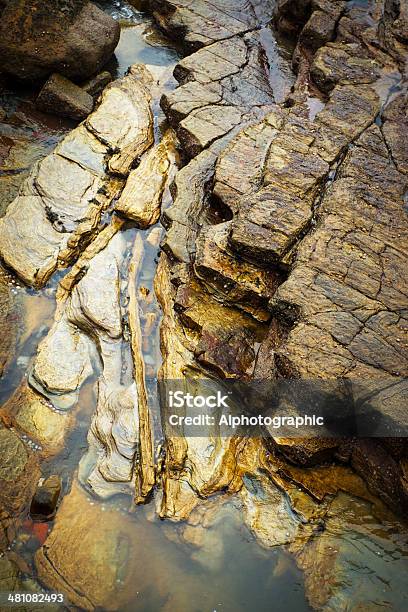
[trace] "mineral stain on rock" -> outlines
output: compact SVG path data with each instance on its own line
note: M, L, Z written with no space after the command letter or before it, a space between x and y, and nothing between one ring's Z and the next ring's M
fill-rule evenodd
M175 434L167 424L168 408L155 391L157 381L181 380L185 390L194 393L202 379L249 382L258 379L383 379L391 385L407 375L406 209L408 153L402 134L407 128L406 17L402 2L350 3L325 0L142 2L148 17L126 4L75 2L42 3L10 0L2 10L0 54L5 72L24 80L43 81L56 99L84 122L64 132L17 178L0 223L0 254L9 271L1 276L0 367L10 381L10 368L22 364L0 411L0 554L0 582L9 588L33 591L38 585L66 596L66 603L80 609L269 610L271 603L294 610L407 609L406 570L407 446L404 439L308 439L280 437L268 430L262 438L222 437L216 426L199 438ZM155 33L151 66L135 62L115 80L98 73L118 42L119 26L108 14L119 16L136 49L148 45L153 20L170 41ZM31 313L24 331L24 291L56 301L42 326ZM1 149L8 165L15 145L2 134ZM9 109L2 116L7 134L16 135ZM382 394L373 399L376 409L385 411ZM173 40L184 56L168 53Z

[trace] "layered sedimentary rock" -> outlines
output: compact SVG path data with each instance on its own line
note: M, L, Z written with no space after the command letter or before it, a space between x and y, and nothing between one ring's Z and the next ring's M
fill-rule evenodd
M148 0L147 5L158 23L170 37L179 40L183 40L183 44L191 51L201 47L209 45L217 41L231 38L235 35L243 34L258 27L260 22L266 22L271 19L274 3L269 0L262 2L258 0L246 0L219 2L211 2L207 0L199 0L193 3L182 0L172 1Z
M161 206L163 194L166 184L171 163L174 162L174 152L172 148L173 137L170 131L159 144L146 154L137 168L131 171L120 197L115 204L115 210L126 217L136 222L138 227L145 229L158 222L161 212Z
M177 66L174 73L180 85L175 91L165 95L162 100L162 105L172 125L176 127L179 138L188 155L192 158L216 140L230 132L237 126L243 124L254 116L262 116L265 107L273 102L273 94L265 69L266 55L261 43L261 36L256 32L251 32L242 37L238 36L215 43L198 51L182 60Z
M398 58L373 45L381 27L376 14L370 23L343 2L278 3L276 25L287 33L300 32L293 60L299 77L287 104L277 105L262 85L262 97L254 89L246 101L246 72L252 65L241 63L248 40L254 40L253 34L237 35L216 42L201 40L201 49L180 62L175 71L180 86L162 99L162 105L191 161L177 175L173 190L174 202L162 217L168 233L162 246L171 259L161 261L157 284L161 303L167 302L161 338L165 357L176 354L177 371L216 372L218 376L299 377L308 378L402 376L406 344L404 264L406 169L404 143L395 137L405 129L405 93L389 102L389 89L397 78L402 55L400 45ZM234 361L234 370L220 366L220 351L211 344L212 359L202 357L209 354L205 319L212 311L205 307L197 326L197 306L189 315L198 295L202 302L220 303L231 321L236 319L237 307L256 319L271 324L254 363L250 351ZM179 501L180 517L191 510L191 486L194 478L189 471L189 441L168 440L167 457L174 469L164 472L164 513L178 517L177 503L171 509L169 484ZM291 460L311 465L331 458L340 444L322 440L310 441L275 439L275 446ZM393 484L383 493L386 503L406 504L402 455L390 455L388 475ZM154 13L170 34L182 8ZM219 131L200 122L215 106L226 120ZM252 124L236 133L231 118L238 108L242 118L252 116ZM222 351L226 356L241 336L235 327ZM362 453L355 449L353 466L363 474ZM183 23L185 36L193 31L190 20L193 9L184 7L190 18ZM372 477L368 484L382 495L380 480ZM223 461L235 452L221 443ZM365 469L378 464L374 449ZM228 58L235 66L233 91ZM263 115L262 122L254 121L254 108ZM346 462L353 455L339 451ZM265 71L257 84L267 82ZM205 347L205 354L193 347ZM171 346L175 334L180 339Z
M108 86L103 95L100 106L88 117L87 121L71 132L50 155L35 165L16 198L10 205L0 225L0 255L25 283L38 287L43 286L58 266L65 266L73 261L99 230L101 215L121 187L121 182L111 172L126 176L133 161L153 144L153 123L148 90L150 76L144 68ZM16 243L20 245L19 249L13 248Z

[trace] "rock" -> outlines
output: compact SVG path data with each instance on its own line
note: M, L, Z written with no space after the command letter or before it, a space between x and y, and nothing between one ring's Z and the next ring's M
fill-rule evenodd
M228 165L228 156L237 155L236 160L242 165L245 178L246 168L240 149L246 131L238 135L220 161L218 166L219 186L216 182L217 192L223 203L233 209L234 213L228 241L231 249L246 259L262 265L266 262L286 267L290 262L290 252L312 223L313 208L322 186L329 176L330 165L341 153L350 141L355 138L373 121L378 110L379 99L375 92L367 86L337 85L324 109L311 122L293 113L271 112L258 126L258 130L269 128L267 132L269 139L264 151L263 168L242 182L241 193L234 188L236 169ZM220 171L224 163L226 170ZM350 123L352 115L355 121Z
M289 544L296 537L300 521L294 514L290 514L287 510L285 494L281 491L265 476L261 474L244 476L244 485L239 494L242 501L244 520L248 527L255 535L260 544L266 547L280 546Z
M72 604L86 610L92 610L99 606L105 609L125 605L130 599L134 601L137 597L138 584L134 579L129 561L138 541L131 526L131 521L125 514L108 508L102 508L89 499L76 482L71 491L64 499L59 509L54 527L44 546L36 553L36 566L41 581L53 591L63 592ZM95 559L95 563L89 563L90 556ZM102 574L104 579L100 580Z
M210 287L216 289L218 295L222 296L223 300L243 309L262 321L269 320L269 314L266 309L269 300L274 293L279 283L279 277L258 268L251 264L237 260L228 248L228 236L230 229L230 221L202 231L197 241L197 250L194 267L197 276L201 279Z
M354 44L347 44L331 43L318 50L314 58L311 68L311 76L313 80L320 89L325 92L331 91L336 84L369 84L375 82L380 76L380 65L374 59L365 56L364 50L360 45Z
M366 609L378 601L386 601L391 608L398 609L405 604L396 583L406 571L401 562L398 555L391 568L387 560L392 552L398 549L399 536L386 528L378 531L378 524L382 517L386 524L389 519L395 524L395 517L387 517L373 509L372 505L366 501L340 492L330 505L324 519L324 528L322 532L314 531L308 537L307 530L289 549L295 556L299 568L303 570L305 578L305 592L312 609L344 610L351 600L356 608ZM362 564L371 575L375 575L378 579L368 584L363 580L356 580L353 566ZM388 585L384 593L384 584ZM323 583L321 576L325 576Z
M259 34L255 32L242 37L233 37L204 48L182 60L176 67L174 73L181 86L174 91L164 95L161 104L172 125L176 128L180 141L190 157L194 157L213 142L230 132L234 127L241 125L253 115L264 115L264 108L273 103L273 94L265 69L265 57Z
M54 73L47 81L41 91L36 101L36 107L45 112L77 120L81 120L88 116L92 111L93 107L93 101L92 96L87 93L82 89L61 75Z
M299 43L315 51L333 39L335 33L336 21L331 14L320 10L314 11L304 27L299 37Z
M82 83L81 88L87 93L94 98L98 96L103 90L113 79L111 73L107 71L103 71L90 79L84 83Z
M9 555L0 557L0 588L2 593L9 593L18 592L22 591L21 573L18 566L11 557L12 553Z
M0 551L4 551L14 538L16 525L21 520L34 493L39 474L38 460L14 431L6 428L0 419L0 453L1 457L0 468Z
M163 192L166 184L170 168L170 164L174 155L170 135L159 144L146 154L137 168L131 172L127 180L126 185L118 201L115 205L115 210L135 222L138 227L145 229L152 225L156 224L160 217Z
M52 398L53 404L61 410L72 408L78 398L78 392L83 383L93 372L91 357L94 351L92 341L70 322L65 312L57 314L56 321L44 340L40 343L30 377L30 383ZM66 355L62 364L60 358L61 354Z
M139 306L135 302L135 280L138 270L132 261L127 280L121 271L126 270L128 245L124 234L118 231L124 225L114 217L113 221L88 248L77 263L65 277L57 291L58 304L53 327L40 345L29 381L56 407L67 410L75 405L84 382L92 374L96 374L94 365L97 356L102 364L96 387L97 404L88 436L89 448L81 463L80 478L100 497L109 497L118 493L132 493L136 487L136 499L143 502L149 494L154 483L152 433L144 383L144 365L139 354L141 350L140 330L137 326ZM129 336L125 334L123 304L129 304ZM139 237L136 250L140 266L143 253ZM62 346L65 358L61 361Z
M173 204L163 212L162 221L167 230L166 236L163 245L164 250L177 260L186 263L190 263L195 247L195 239L203 216L203 212L208 200L208 186L213 179L217 157L215 152L208 150L199 155L177 173L173 185Z
M269 0L262 3L262 7L256 2L235 1L231 0L223 1L218 0L211 2L207 0L198 0L192 5L183 0L177 1L170 1L148 0L147 5L158 23L170 37L174 38L177 42L181 41L191 51L220 40L229 39L234 35L238 35L257 28L260 18L259 14L262 10L262 18L265 22L272 17L273 2Z
M86 126L98 139L112 150L113 154L108 163L108 168L113 172L126 176L135 160L145 152L154 143L153 122L153 117L150 105L151 99L149 89L152 83L152 76L144 65L139 65L126 77L109 85L103 92L100 106L86 121Z
M79 126L64 138L53 152L33 167L29 177L23 184L17 197L9 206L6 216L0 220L0 253L6 264L12 268L25 283L38 287L43 286L58 267L71 263L98 232L101 214L121 188L121 182L105 173L106 164L113 170L126 175L135 159L153 143L153 120L150 108L150 99L146 90L147 72L144 68L108 86L96 111L89 116L85 123ZM17 250L13 248L16 239L22 247Z
M274 437L271 441L272 446L276 446L277 450L285 456L290 461L296 465L308 466L317 465L321 465L333 460L333 456L339 445L339 440L334 438L333 439L315 438L306 439L298 438L280 438Z
M82 80L95 73L105 64L112 54L119 40L120 29L119 24L93 4L84 0L67 0L62 11L52 0L10 0L2 14L0 28L0 56L3 70L20 79L34 81L48 78L51 74L56 72L72 80Z
M15 427L37 443L48 455L58 453L63 447L66 433L71 429L74 424L71 415L66 414L52 410L50 403L41 395L36 392L24 382L20 386L7 402L2 406L2 411L5 416L10 419Z
M404 374L406 367L403 342L395 340L404 337L404 318L395 318L388 310L402 307L404 290L401 273L403 262L399 253L398 241L403 239L405 224L402 202L406 179L390 165L384 148L380 154L374 152L371 145L374 136L382 142L378 129L374 127L360 138L355 149L348 154L337 180L323 201L324 214L317 228L301 243L296 264L288 280L279 289L273 303L274 307L283 299L301 312L301 319L296 322L284 345L291 349L282 351L282 356L307 375L339 376L352 371L354 376L364 373L373 375ZM393 239L384 237L389 222L379 223L380 218L388 219L392 214L393 224ZM371 214L377 219L368 243L365 228L371 224ZM293 350L293 357L300 347L297 342L302 343L302 363L288 354ZM349 240L344 240L344 231L350 232L350 228L354 228ZM391 241L387 247L382 247L384 240ZM303 298L294 298L294 291ZM328 265L329 259L337 265ZM374 243L377 249L372 252Z
M62 485L60 477L56 475L53 475L38 484L37 488L31 503L30 510L30 514L33 519L37 521L49 521L53 519L56 513L58 503L61 492Z
M7 276L4 270L0 267L0 375L1 377L14 357L20 320L20 311L18 301L13 295Z
M404 483L404 473L397 461L389 454L388 450L382 445L381 441L370 439L357 439L353 446L351 461L353 468L364 478L368 488L380 497L387 505L404 509L408 508L408 492Z

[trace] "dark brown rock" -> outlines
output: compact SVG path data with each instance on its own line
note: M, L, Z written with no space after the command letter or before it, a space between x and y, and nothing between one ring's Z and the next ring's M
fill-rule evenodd
M93 99L91 95L64 77L58 74L53 74L47 81L41 91L36 101L36 107L45 112L70 118L77 120L81 120L85 118L92 112L93 106Z
M55 516L62 486L60 476L52 475L38 485L30 506L30 514L33 519L39 521L50 521Z
M408 508L408 492L405 488L403 480L404 476L403 472L397 461L392 457L382 445L381 442L374 439L359 439L354 444L351 459L351 463L356 472L362 476L367 484L368 488L376 494L388 505L392 507L396 505L401 508Z
M99 74L93 77L81 85L82 88L85 92L94 97L97 97L99 94L113 79L111 73L107 71L104 71Z
M32 81L43 79L55 72L74 80L82 80L100 70L112 54L118 42L120 30L118 23L90 2L83 0L66 0L57 4L52 0L10 0L3 12L0 24L0 60L3 70L21 79Z
M346 44L332 43L325 46L317 51L311 67L311 76L313 80L320 89L325 92L329 92L338 84L367 84L375 82L380 77L380 65L372 58L368 57L363 48L357 44Z
M0 552L3 552L8 545L13 540L15 533L15 527L26 511L34 491L39 474L38 460L16 433L4 426L0 419L0 454L1 458L0 465Z

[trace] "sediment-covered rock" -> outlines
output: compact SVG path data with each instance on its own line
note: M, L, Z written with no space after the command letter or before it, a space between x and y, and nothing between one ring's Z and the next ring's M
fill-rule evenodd
M52 0L10 0L1 14L0 33L0 59L3 70L21 79L32 81L48 78L52 73L57 72L71 79L84 79L98 71L111 56L119 40L120 29L118 23L92 3L84 0L67 0L61 7Z
M137 543L130 525L130 519L120 512L103 508L91 501L78 484L74 484L70 494L65 497L59 509L55 525L51 534L36 556L36 565L40 579L51 589L65 593L72 603L88 611L99 607L110 609L137 597L138 586L130 569L129 559ZM95 562L89 563L90 557Z
M34 166L29 177L23 184L17 197L10 205L6 215L0 222L0 254L6 264L12 268L25 283L38 287L43 286L59 265L64 266L73 260L98 231L101 214L121 188L121 183L105 170L127 175L133 161L153 143L153 123L147 86L150 82L148 72L144 68L112 84L105 90L99 107L86 121L68 135L51 154ZM13 248L18 241L20 249Z

